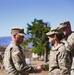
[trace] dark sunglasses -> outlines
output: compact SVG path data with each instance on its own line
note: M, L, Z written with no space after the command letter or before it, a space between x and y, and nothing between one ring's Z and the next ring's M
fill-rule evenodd
M53 37L54 35L53 33L52 35L48 35L48 37Z

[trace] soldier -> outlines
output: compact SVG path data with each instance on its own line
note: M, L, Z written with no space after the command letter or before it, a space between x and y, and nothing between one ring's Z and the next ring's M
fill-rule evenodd
M6 71L8 75L28 75L30 73L40 73L42 70L43 69L39 66L33 67L26 64L25 60L25 56L20 45L23 41L25 33L24 34L24 29L15 27L16 28L12 28L11 31L12 42L10 44L6 49L4 55L4 66Z
M64 34L64 38L62 39L65 39L67 41L66 45L67 49L68 49L72 52L73 58L72 66L71 71L71 75L74 75L74 32L72 32L71 27L71 25L69 21L65 21L65 22L60 23L59 29L61 29L62 30Z
M70 71L72 62L72 58L71 53L70 51L66 50L66 48L64 44L60 42L62 38L63 34L63 32L62 31L55 28L53 29L51 28L50 32L46 33L47 37L48 35L49 41L50 42L54 45L51 47L49 58L49 75L70 75Z

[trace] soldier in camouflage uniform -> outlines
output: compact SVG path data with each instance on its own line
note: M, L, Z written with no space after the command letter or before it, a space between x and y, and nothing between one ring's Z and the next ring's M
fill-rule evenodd
M49 58L49 75L70 75L71 66L72 62L72 58L71 53L70 51L66 50L66 48L64 44L60 42L62 38L63 34L64 33L60 30L51 29L50 32L46 33L47 37L48 35L49 41L50 42L54 45L51 47Z
M23 41L24 37L24 33L25 35L24 30L25 29L17 28L12 28L11 31L12 38L12 42L10 44L6 49L4 55L4 66L6 71L8 75L28 75L30 73L38 73L42 71L42 68L39 66L33 67L26 64L25 60L25 56L20 45Z
M63 31L64 35L64 37L62 41L63 41L64 39L68 42L65 44L67 48L68 49L72 52L73 58L72 66L71 71L71 75L74 75L74 32L72 32L71 27L71 25L69 21L65 21L65 22L60 23L59 29L61 29Z

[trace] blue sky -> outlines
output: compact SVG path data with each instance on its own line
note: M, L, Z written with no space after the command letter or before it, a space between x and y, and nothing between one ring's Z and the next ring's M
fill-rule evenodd
M37 19L41 19L45 22L49 22L51 25L51 27L59 26L60 22L67 21L69 20L71 22L72 30L74 30L74 0L0 0L0 37L6 36L10 36L10 32L12 27L20 27L24 28L24 29L26 33L27 28L25 27L27 27L27 23L31 24L32 20L33 22L35 18Z

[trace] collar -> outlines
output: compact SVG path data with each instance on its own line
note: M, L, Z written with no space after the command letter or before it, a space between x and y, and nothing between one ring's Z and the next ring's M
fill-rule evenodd
M53 51L58 50L59 47L63 45L62 43L60 44L58 44L55 48L53 45L52 49Z

